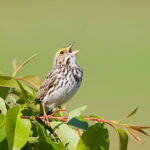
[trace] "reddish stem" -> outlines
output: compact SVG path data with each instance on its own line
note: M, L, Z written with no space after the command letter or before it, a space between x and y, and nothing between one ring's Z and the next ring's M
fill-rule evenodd
M66 110L64 109L60 109L58 110L51 114L52 115L56 115L54 114L58 113L62 111L66 113L68 116L69 114L70 113Z
M28 120L35 121L33 119L28 116L21 116L21 118L26 119L30 119Z
M17 78L17 80L21 80L29 84L35 88L38 89L38 87L30 82L30 81L20 78Z
M77 128L77 133L78 131L79 136L81 136L80 130Z
M60 120L64 122L67 122L68 117L66 116L67 117L63 117L59 116L61 117L56 116L52 116L55 114L61 111L63 110L61 110L59 111L58 109L58 111L54 113L50 115L48 115L48 118L51 119L55 119ZM112 126L112 125L110 120L98 119L85 116L84 119L87 120L95 121L99 122L103 122L108 124ZM21 116L21 118L28 119L30 119L32 121L34 120L28 116ZM42 116L40 117L36 116L35 118L38 120L43 120L44 117Z
M112 122L110 120L98 119L85 116L84 118L85 120L89 120L93 121L102 122L110 124Z
M69 118L67 117L60 117L49 115L48 114L48 118L51 119L55 119L60 120L64 122L67 122L66 118L67 119ZM42 116L38 118L42 119L45 117Z

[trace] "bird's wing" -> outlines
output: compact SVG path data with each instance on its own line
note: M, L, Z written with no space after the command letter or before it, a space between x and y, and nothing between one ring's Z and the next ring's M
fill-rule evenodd
M43 100L50 88L53 88L56 77L55 72L52 70L46 77L38 91L38 94L37 92L35 103L41 102Z

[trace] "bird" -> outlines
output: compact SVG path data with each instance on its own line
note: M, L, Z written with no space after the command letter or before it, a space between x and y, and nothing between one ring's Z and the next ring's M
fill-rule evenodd
M38 90L35 101L35 103L41 103L41 105L43 108L43 113L45 120L49 121L48 120L46 109L48 112L52 112L55 111L57 107L61 109L61 105L65 104L66 102L70 100L77 91L81 84L83 75L83 71L82 69L77 63L76 58L77 60L77 55L80 51L81 50L73 51L72 52L72 48L74 44L74 42L58 50L56 53L54 57L53 66L51 70L46 77L42 84Z

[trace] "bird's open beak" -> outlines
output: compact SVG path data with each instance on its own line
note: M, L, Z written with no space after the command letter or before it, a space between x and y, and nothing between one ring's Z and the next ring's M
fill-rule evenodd
M74 41L73 43L69 44L68 48L67 52L68 50L68 54L69 53L72 55L77 55L80 51L81 50L73 51L72 53L72 48L75 43Z

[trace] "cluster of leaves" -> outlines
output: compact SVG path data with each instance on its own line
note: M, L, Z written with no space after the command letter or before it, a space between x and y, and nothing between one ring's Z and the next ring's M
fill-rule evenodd
M16 65L16 60L13 61L13 67L14 69L12 77L10 76L6 76L1 73L0 76L0 149L5 150L42 150L40 149L47 150L108 150L110 141L108 131L106 124L114 128L117 133L119 140L119 150L127 150L128 140L128 133L136 140L140 143L142 143L141 138L140 140L139 135L143 134L148 135L144 130L150 127L139 126L135 126L122 123L123 119L119 121L104 120L97 116L82 116L82 112L86 109L86 106L83 106L74 110L70 112L68 116L64 116L62 112L55 113L51 115L50 126L43 122L42 117L40 117L41 113L39 104L35 105L34 103L37 90L41 84L41 80L36 76L24 76L17 78L16 75L22 67L35 57L35 54L19 66ZM136 113L137 109L136 109L125 118L126 119L130 117Z

